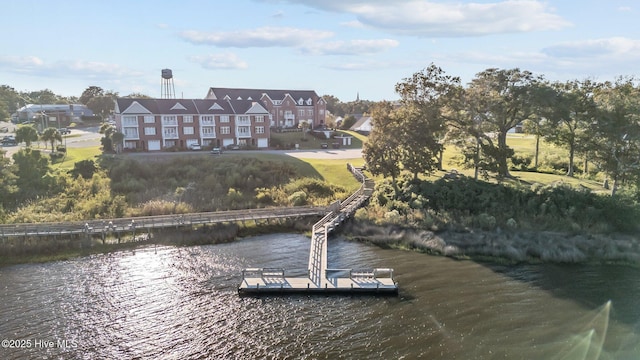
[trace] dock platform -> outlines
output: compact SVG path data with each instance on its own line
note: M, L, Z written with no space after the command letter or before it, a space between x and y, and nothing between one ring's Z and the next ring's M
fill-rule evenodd
M370 271L359 273L355 273L349 277L324 277L323 282L317 283L312 281L311 277L290 277L284 276L284 269L280 272L275 272L270 269L245 269L243 272L243 279L239 289L240 292L246 294L282 294L289 293L360 294L397 295L398 291L397 283L393 279L391 269L378 269L374 272ZM386 272L385 277L378 277L382 271Z
M328 236L341 224L354 214L356 210L368 200L373 190L373 182L365 176L359 168L354 168L349 163L348 168L362 183L361 188L342 202L338 201L331 206L328 213L314 225L311 240L307 276L287 276L285 269L263 268L247 268L242 271L242 280L238 288L239 294L275 294L296 293L319 294L375 294L396 295L398 291L398 286L393 277L393 269L381 268L361 270L347 269L332 269L327 267L327 244Z

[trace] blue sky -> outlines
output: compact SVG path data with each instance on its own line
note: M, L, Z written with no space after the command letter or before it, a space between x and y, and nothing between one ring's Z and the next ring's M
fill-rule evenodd
M334 95L346 102L359 98L376 101L396 99L394 84L433 63L467 83L479 72L491 67L524 69L558 81L589 78L600 81L638 74L640 61L640 3L634 0L476 1L435 0L431 1L399 0L317 0L149 1L143 0L77 1L3 0L1 6L4 18L0 22L0 83L22 91L48 89L65 96L80 96L83 90L93 85L125 95L138 92L154 97L161 97L161 68L173 69L176 97L203 98L209 87L234 87L315 90L319 95Z

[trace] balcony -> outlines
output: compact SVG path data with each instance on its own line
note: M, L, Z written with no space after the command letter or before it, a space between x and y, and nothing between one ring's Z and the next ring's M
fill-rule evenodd
M166 139L178 139L179 137L179 135L177 131L166 131L166 129L163 133L163 138Z
M200 135L201 138L216 138L216 133L214 132L201 132Z
M126 126L123 130L124 138L126 140L139 140L139 136L138 129L137 127L126 128Z

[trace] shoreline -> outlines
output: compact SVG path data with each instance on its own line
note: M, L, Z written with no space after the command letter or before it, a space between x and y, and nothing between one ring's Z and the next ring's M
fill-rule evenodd
M380 226L360 222L356 223L352 222L349 226L348 232L351 239L383 247L422 252L432 255L443 256L461 260L469 260L509 264L513 265L523 263L534 264L545 263L568 264L619 264L640 267L640 238L622 234L578 234L543 231L539 232L509 231L481 231L455 232L451 231L435 232L427 230L394 226Z
M613 264L640 267L640 239L629 235L619 234L605 235L601 234L589 235L554 232L482 231L457 232L451 231L436 232L420 229L396 226L380 226L364 222L350 221L339 233L347 239L385 248L419 252L434 256L444 256L459 260L467 260L509 265L554 263L559 264ZM246 237L278 233L307 233L311 226L303 221L290 224L282 225L261 224L247 227L242 227L237 224L228 224L223 227L207 227L200 229L159 231L141 241L131 241L103 244L95 241L90 247L66 248L51 252L40 253L36 250L18 254L0 255L0 268L7 266L63 261L85 256L108 253L151 245L183 246L212 245L236 241Z
M110 241L104 244L100 239L93 238L90 245L84 244L79 240L71 246L71 241L62 241L60 246L53 248L48 244L36 243L33 247L16 250L12 253L0 255L0 268L17 265L45 263L55 261L64 261L81 257L127 250L132 250L142 246L157 245L183 247L202 245L213 245L236 241L246 237L275 233L287 233L296 232L303 233L311 229L311 223L299 220L286 224L271 224L241 225L236 223L226 224L219 224L215 226L206 226L190 229L172 229L168 228L119 242Z

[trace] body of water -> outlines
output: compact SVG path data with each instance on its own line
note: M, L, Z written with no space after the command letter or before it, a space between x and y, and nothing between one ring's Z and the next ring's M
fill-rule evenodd
M302 235L277 234L250 238L227 244L192 247L150 247L45 264L29 264L0 268L0 359L59 358L80 359L393 359L640 359L640 269L621 266L541 265L499 266L395 250L386 250L336 238L329 241L329 267L354 268L393 267L400 286L399 297L349 296L289 296L239 297L237 293L241 269L247 267L279 267L306 271L310 240Z

